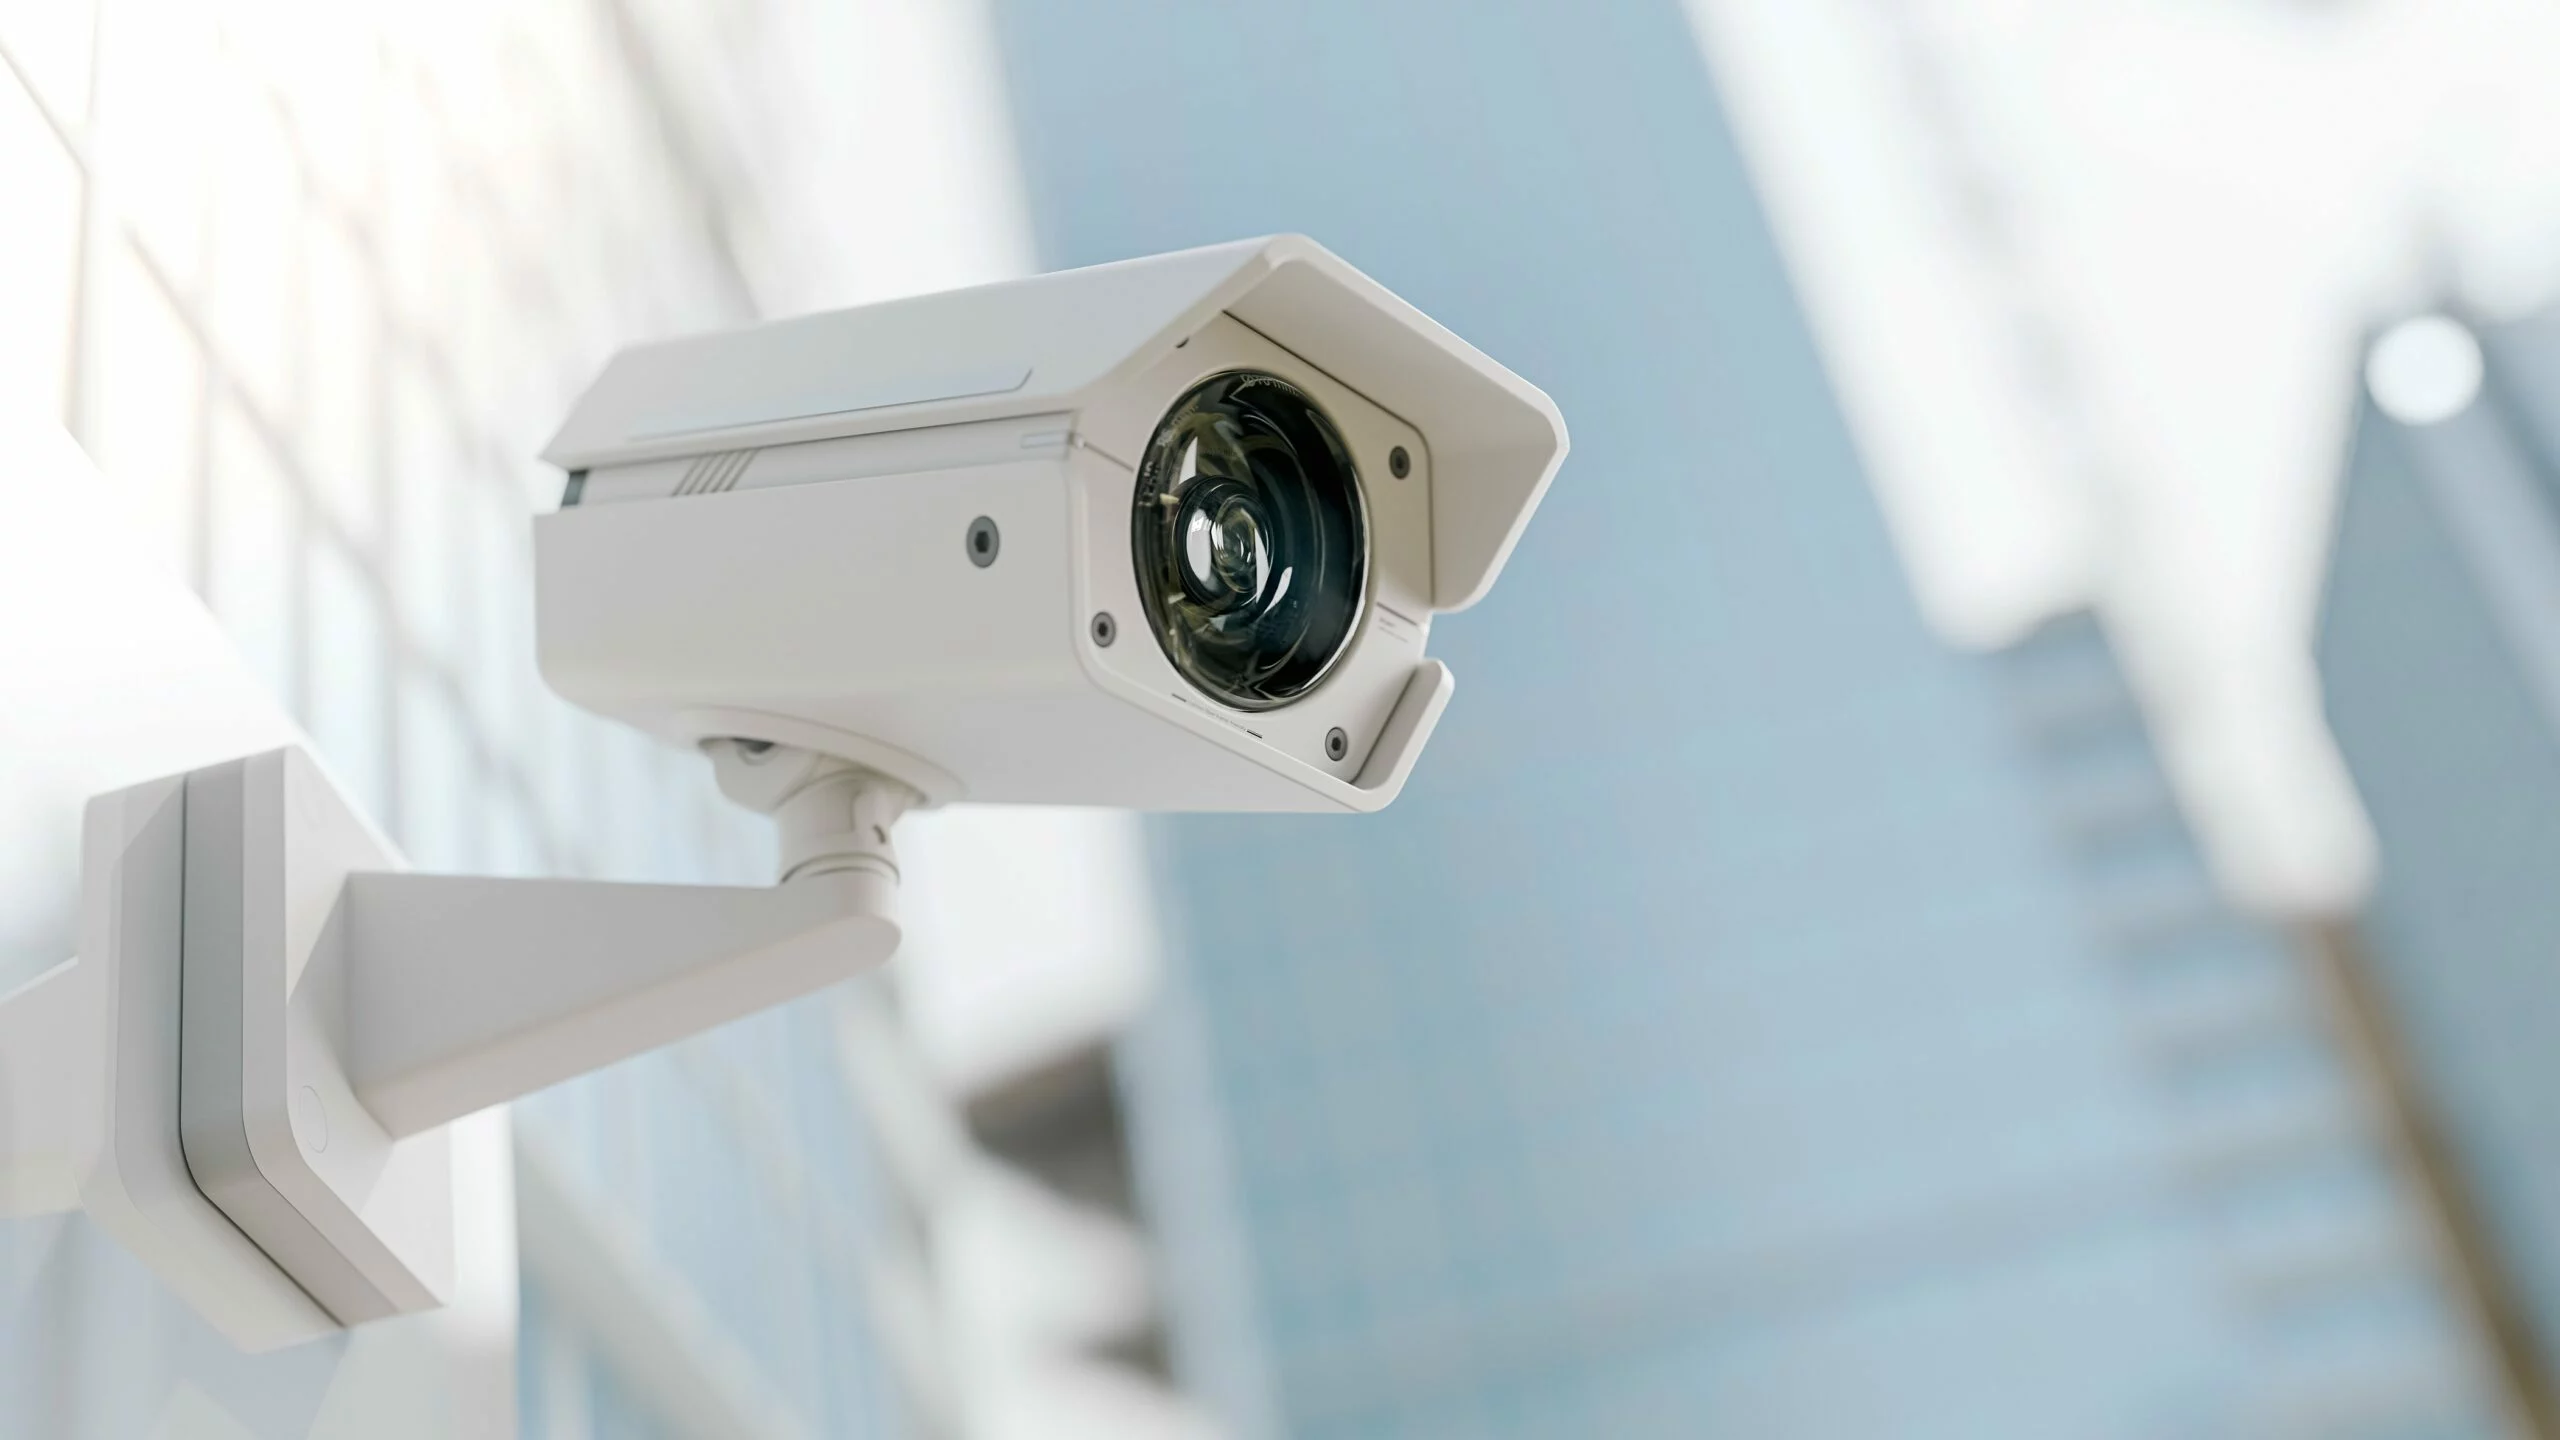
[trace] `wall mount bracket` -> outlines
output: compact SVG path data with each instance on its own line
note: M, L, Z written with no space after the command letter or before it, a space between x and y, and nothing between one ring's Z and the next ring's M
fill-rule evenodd
M918 797L901 784L842 762L781 747L719 741L706 747L730 797L775 816L783 840L782 882L765 888L443 876L412 873L302 749L279 749L97 797L84 818L80 959L0 1006L87 1030L45 1050L79 1072L55 1076L64 1108L91 1107L75 1159L78 1202L243 1350L273 1349L359 1322L441 1306L453 1283L453 1192L444 1126L452 1120L810 992L885 962L899 944L893 824Z

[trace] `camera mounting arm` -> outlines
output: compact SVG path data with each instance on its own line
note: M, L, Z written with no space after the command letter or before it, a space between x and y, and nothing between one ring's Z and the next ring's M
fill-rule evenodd
M276 750L102 797L91 804L84 840L82 952L105 1072L60 1087L67 1106L94 1092L99 1125L80 1175L81 1203L242 1348L266 1349L367 1320L434 1307L451 1291L453 1213L446 1122L810 992L884 962L899 944L893 824L919 798L905 785L847 763L789 748L723 740L706 746L726 794L777 819L781 882L765 888L423 875L409 872L300 749Z
M782 837L781 883L765 888L489 878L378 871L348 874L344 902L348 938L347 1051L356 1098L395 1138L412 1134L800 996L886 959L899 942L892 826L918 797L885 776L809 752L724 739L706 747L729 798L774 816Z

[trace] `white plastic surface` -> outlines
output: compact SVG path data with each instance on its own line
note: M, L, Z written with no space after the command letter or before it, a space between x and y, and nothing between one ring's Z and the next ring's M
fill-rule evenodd
M100 1104L94 1147L80 1180L80 1198L89 1215L240 1350L261 1352L316 1337L337 1328L333 1319L196 1187L180 1147L180 990L184 852L184 780L175 776L100 797L89 805L84 845L80 967L97 988L101 1029L91 1037L89 1090Z
M1433 609L1462 610L1479 601L1497 579L1567 452L1569 441L1562 414L1546 394L1309 239L1287 235L1268 242L1269 275L1224 306L1234 316L1422 431L1433 467Z
M341 902L352 874L394 871L402 862L301 749L287 748L200 770L187 776L183 1023L179 1038L181 1139L195 1184L337 1321L347 1325L438 1307L452 1291L454 1203L448 1138L441 1130L397 1139L358 1101L349 1073L351 930Z
M1449 672L1423 655L1434 612L1471 601L1492 579L1564 452L1563 428L1545 397L1303 238L1280 237L647 347L616 360L563 429L551 458L588 469L594 496L536 520L538 651L545 679L564 697L682 744L733 736L821 749L900 778L930 801L1093 805L1160 811L1372 811L1396 798L1447 702ZM1368 606L1345 655L1320 687L1288 705L1251 714L1224 706L1180 678L1149 631L1130 560L1131 469L1168 404L1204 377L1239 368L1269 369L1305 387L1337 422L1361 475L1373 545ZM651 416L696 401L692 391L799 393L827 363L895 371L913 349L923 369L1032 354L1032 379L997 403L982 394L743 426L667 448ZM1002 538L992 564L975 564L962 543L987 521Z
M898 946L893 884L873 874L835 873L768 888L622 884L397 874L356 876L349 890L350 937L357 962L349 1024L350 1051L363 1104L394 1134L411 1134L803 995L883 963Z
M1390 801L1413 756L1374 751L1421 660L1418 637L1400 659L1380 644L1380 670L1366 686L1329 684L1274 719L1236 715L1200 698L1172 674L1128 597L1094 597L1120 620L1116 641L1153 684L1096 665L1072 528L1081 512L1072 485L1125 494L1127 471L1082 447L1067 458L561 510L536 521L539 655L545 680L564 697L683 745L727 735L821 748L888 772L931 799L1109 806L1145 810L1365 812ZM1004 543L994 566L972 565L963 542L976 516L997 521ZM1339 775L1325 769L1321 737L1335 723L1364 738ZM1392 732L1417 752L1428 726Z
M542 458L571 470L694 453L1071 409L1084 392L1175 329L1205 320L1246 273L1262 269L1265 242L1250 241L880 303L634 347L617 353L545 450ZM855 406L786 417L799 398L830 391L878 397L914 394L907 403ZM664 433L694 416L772 417L680 436ZM991 395L963 378L1027 372L1021 384Z
M1495 580L1568 448L1563 418L1546 395L1310 239L1283 234L636 347L616 356L545 451L546 460L573 470L918 427L1081 409L1160 359L1224 310L1422 432L1435 467L1432 608L1450 611L1475 603ZM993 381L1019 372L1024 380L999 391Z

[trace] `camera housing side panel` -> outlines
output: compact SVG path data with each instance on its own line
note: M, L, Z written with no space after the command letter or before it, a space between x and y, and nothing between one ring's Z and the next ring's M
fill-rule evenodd
M950 799L947 775L974 789L963 757L938 755L943 737L915 733L900 715L1051 694L1079 683L1055 618L1068 603L1063 463L1048 458L569 509L536 520L539 660L546 681L564 697L682 744L713 737L694 728L705 715L769 714L804 727L831 729L913 754L948 774L910 780L934 800ZM752 734L741 737L806 744L806 734Z
M725 736L773 741L845 757L909 783L930 801L1082 804L1147 809L1337 809L1246 756L1238 736L1172 725L1101 690L1075 657L1090 636L1073 582L1078 541L1070 534L1069 454L1059 457L567 508L537 520L539 657L545 680L566 698L682 745Z

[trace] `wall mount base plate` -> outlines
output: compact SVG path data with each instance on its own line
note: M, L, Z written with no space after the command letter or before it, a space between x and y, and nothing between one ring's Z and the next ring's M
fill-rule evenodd
M93 967L104 1024L98 1143L81 1179L82 1206L244 1351L272 1350L370 1319L436 1307L452 1290L454 1193L445 1131L393 1142L358 1104L339 1064L347 976L338 902L349 872L400 869L397 853L362 823L307 754L286 748L112 793L90 802L84 825L81 965Z

